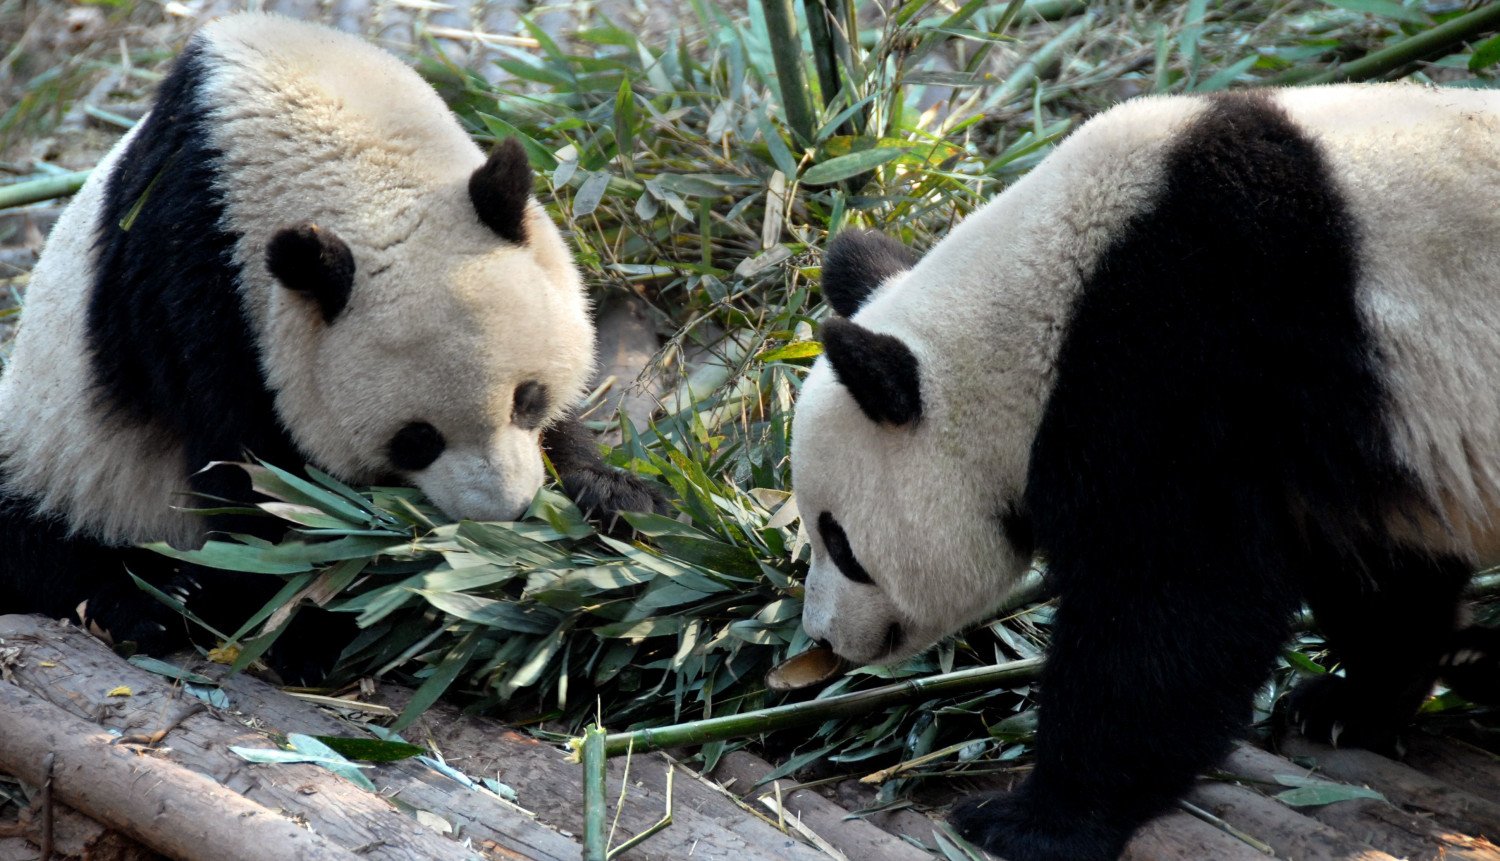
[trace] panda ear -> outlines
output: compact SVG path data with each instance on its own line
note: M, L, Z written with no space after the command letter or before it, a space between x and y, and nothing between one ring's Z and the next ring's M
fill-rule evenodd
M356 267L352 253L347 244L332 231L322 228L310 221L279 230L268 243L266 261L270 273L286 288L316 301L321 310L325 323L332 323L346 306L353 286Z
M876 422L899 426L911 424L920 420L922 409L918 360L909 348L896 337L873 332L849 320L834 317L823 324L821 334L824 351L838 379L851 394L867 417Z
M532 172L525 150L515 138L507 138L497 145L486 162L471 175L468 187L469 195L480 220L503 239L519 244L526 241L524 215L533 184Z
M837 234L825 253L822 270L821 283L824 297L837 313L846 317L853 315L877 287L890 276L909 269L916 264L918 257L897 240L876 231L859 229L847 229Z

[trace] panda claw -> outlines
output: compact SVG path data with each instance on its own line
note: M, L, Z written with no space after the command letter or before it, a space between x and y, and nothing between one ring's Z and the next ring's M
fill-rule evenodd
M1329 743L1333 748L1338 748L1338 743L1340 736L1344 733L1345 727L1344 722L1335 722L1330 729L1329 738Z
M79 625L84 625L88 623L88 619L87 610L89 602L87 599L77 605L75 609L75 613L78 619Z

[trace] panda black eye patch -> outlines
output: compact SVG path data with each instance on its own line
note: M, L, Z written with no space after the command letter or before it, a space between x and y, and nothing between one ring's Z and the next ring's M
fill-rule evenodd
M433 463L445 450L446 442L441 433L428 422L410 422L400 429L391 439L387 451L390 462L399 469L410 472L424 469Z
M874 585L873 580L856 559L845 533L841 526L830 512L824 511L818 516L818 530L826 550L840 572L851 581L864 584Z
M550 398L546 385L535 381L527 381L517 387L513 396L512 423L525 430L531 430L540 427L549 409Z

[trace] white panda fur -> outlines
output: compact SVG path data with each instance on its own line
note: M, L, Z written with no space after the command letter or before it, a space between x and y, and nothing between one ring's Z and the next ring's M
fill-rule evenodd
M388 427L408 416L448 409L445 426L502 429L496 440L470 439L459 457L446 455L416 482L452 516L493 519L513 518L543 480L535 432L507 431L510 388L528 373L559 394L551 418L576 399L591 370L593 337L586 297L559 233L533 201L528 217L528 245L501 244L472 214L465 183L485 159L427 84L394 57L346 34L277 17L245 14L210 23L199 36L212 71L203 88L213 140L234 183L224 189L227 221L241 234L235 253L241 295L263 351L262 362L283 421L307 456L347 481L368 483L389 467L376 459ZM0 450L10 466L7 488L39 497L42 510L64 514L73 528L111 543L195 539L202 526L175 511L185 504L185 478L171 440L110 421L106 406L76 381L87 378L83 309L92 286L93 216L102 187L131 139L128 135L98 168L52 234L27 296L27 318L0 390ZM330 226L349 244L363 276L342 319L326 333L303 299L277 287L265 267L265 248L272 234L297 219ZM474 397L475 389L493 390L488 400Z
M1368 613L1377 629L1380 596L1406 595L1433 630L1398 704L1359 727L1349 691L1371 676L1351 669L1355 684L1312 686L1291 709L1310 734L1380 748L1410 716L1455 624L1453 604L1468 572L1500 561L1500 391L1500 300L1500 92L1401 85L1337 85L1223 97L1149 97L1122 104L1086 123L1039 165L909 266L878 237L854 232L830 248L824 292L847 318L824 328L847 346L816 363L798 397L792 457L797 499L814 547L803 618L808 632L857 662L896 661L991 613L1031 562L1031 544L1004 529L1039 513L1023 509L1067 341L1089 285L1107 279L1119 237L1145 235L1172 182L1167 164L1195 164L1183 140L1211 123L1229 151L1263 126L1311 151L1335 220L1353 250L1350 315L1366 341L1350 344L1351 364L1370 363L1382 391L1370 434L1386 446L1390 499L1353 499L1337 515L1287 502L1287 520L1334 533L1301 560L1354 559L1347 582L1306 586L1332 641L1370 652L1374 636L1337 615ZM1012 861L1113 858L1134 828L1182 791L1195 772L1211 767L1248 711L1250 693L1268 671L1290 595L1278 579L1276 601L1256 598L1259 582L1185 586L1261 611L1242 635L1226 617L1224 636L1153 633L1145 619L1168 628L1204 605L1149 603L1140 589L1178 589L1177 582L1071 570L1052 577L1061 597L1058 635L1044 680L1038 773L1015 797L971 802L956 817L967 834ZM1147 733L1167 703L1124 690L1110 703L1115 684L1150 688L1193 663L1173 650L1192 637L1199 651L1240 650L1258 656L1203 690L1222 699L1199 700L1188 681L1174 695L1183 723L1160 722L1161 747L1109 727L1112 720ZM1072 524L1075 541L1151 554L1152 534L1113 535L1110 521ZM885 405L911 397L890 369L914 358L920 392L920 419L881 421ZM848 547L830 552L817 518L831 511ZM1088 490L1076 510L1105 510L1095 497L1118 492L1126 516L1130 488ZM1102 643L1134 613L1141 642ZM1327 433L1333 449L1345 427L1320 427L1311 408L1303 439ZM1274 553L1274 544L1257 544L1253 520L1238 522L1255 553ZM1146 561L1122 551L1114 562L1122 575ZM1108 789L1073 774L1081 769L1116 782ZM1367 559L1340 543L1366 541L1375 547ZM1152 335L1165 343L1195 334L1168 329ZM1128 748L1163 758L1167 764L1136 762ZM1126 431L1101 418L1100 438ZM1082 651L1118 673L1079 663ZM1075 463L1084 489L1090 469ZM1169 321L1190 330L1191 316Z
M230 527L179 511L198 506L189 492L245 492L244 478L203 481L207 460L240 460L247 454L309 462L350 483L410 480L453 518L510 519L521 514L543 481L542 445L585 508L651 507L659 498L647 485L606 468L571 413L592 371L594 334L586 292L561 234L529 192L531 175L518 144L507 142L488 161L428 84L396 58L344 33L271 15L245 14L220 19L199 31L163 86L162 101L111 151L61 217L34 272L13 357L0 381L0 444L6 519L49 525L58 541L109 549L157 539L192 547L210 530ZM58 573L42 569L0 575L0 601L11 610L69 611L106 580L115 591L124 572ZM281 282L271 271L272 241L295 226L323 244L287 263L294 277L324 277L335 259L353 260L353 278L329 299ZM414 421L438 430L437 458L419 469L393 467L395 434ZM137 309L110 298L115 271L170 309ZM193 367L239 360L259 367L224 370L207 392L193 388ZM123 360L102 347L144 332L153 342ZM163 332L197 312L212 331ZM145 187L118 224L108 224L126 203L123 189ZM114 627L128 627L142 605L114 611ZM241 419L254 428L224 428L220 444L197 438ZM221 279L238 299L211 295ZM132 602L117 596L84 609ZM133 381L125 393L110 374Z

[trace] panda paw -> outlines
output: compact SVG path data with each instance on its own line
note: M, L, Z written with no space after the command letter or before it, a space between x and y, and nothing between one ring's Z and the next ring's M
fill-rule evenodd
M1444 681L1458 694L1471 702L1488 705L1500 705L1500 629L1475 626L1456 632L1448 649L1439 662L1439 671Z
M82 627L115 647L151 655L164 655L189 643L189 637L185 621L173 610L139 587L132 581L112 583L96 591L75 610ZM177 576L160 586L161 590L185 605L200 587L197 581L188 576Z
M635 474L605 466L591 467L576 470L563 476L563 489L588 518L599 523L607 533L614 535L629 534L630 526L618 515L622 512L648 512L666 515L670 513L665 498L655 485Z
M1083 821L1083 817L1068 817L1060 814L1055 806L1032 801L1024 788L1014 792L982 794L967 798L954 807L949 817L959 834L976 845L1009 861L1116 861L1130 836L1129 829L1108 828L1095 821Z
M1361 748L1397 758L1403 753L1399 735L1406 723L1406 715L1400 721L1384 715L1381 707L1359 691L1346 677L1323 675L1304 681L1288 696L1285 721L1307 739L1337 748Z
M353 641L359 630L352 616L346 613L336 613L316 607L302 607L266 655L266 663L286 686L313 687L320 685L333 672L345 648Z

